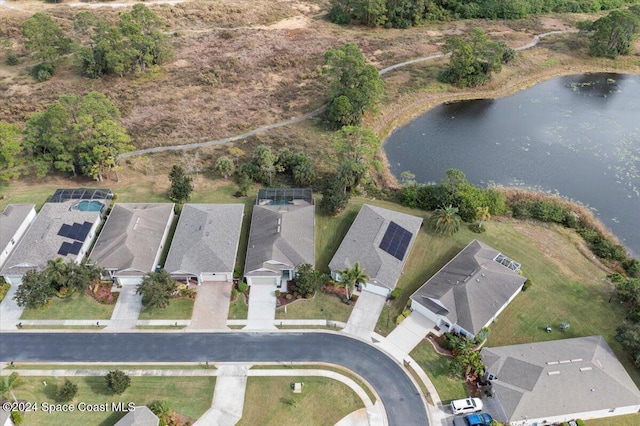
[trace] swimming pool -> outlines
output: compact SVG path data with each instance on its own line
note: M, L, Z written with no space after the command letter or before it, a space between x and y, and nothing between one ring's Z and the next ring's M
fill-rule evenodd
M91 201L87 200L83 200L73 206L73 209L81 211L94 211L101 212L104 208L104 204L98 201L92 200Z

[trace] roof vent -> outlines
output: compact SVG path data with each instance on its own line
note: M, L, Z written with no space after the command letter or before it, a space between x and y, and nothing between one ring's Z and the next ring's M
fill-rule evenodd
M548 375L550 376L555 375L559 375L560 373L560 371L552 371L548 372Z
M280 233L281 229L280 225L278 225L277 228L277 233Z
M592 367L584 367L580 368L580 371L582 372L587 371L591 371L592 369Z

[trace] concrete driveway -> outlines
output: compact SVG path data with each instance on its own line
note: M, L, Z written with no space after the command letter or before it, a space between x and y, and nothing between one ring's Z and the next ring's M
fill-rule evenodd
M251 286L249 298L248 317L248 321L245 329L252 329L256 330L263 329L276 329L274 323L275 317L276 299L275 292L277 287L274 281L274 284L255 284Z
M142 307L142 295L136 294L136 285L131 285L129 286L123 286L120 290L119 295L110 320L109 325L104 329L108 331L135 329L136 327L139 314Z
M435 323L417 312L412 312L409 316L388 335L384 342L381 343L384 348L393 355L396 359L401 360L407 355L425 338L428 333L434 329Z
M361 338L370 340L373 331L386 301L386 297L366 291L362 291L354 308L348 320L347 325L343 330L345 333L357 336Z
M191 323L188 329L207 329L211 330L228 329L226 325L229 308L231 292L233 284L232 282L212 282L204 281L197 289L197 295L194 306Z
M18 306L16 302L13 298L18 288L19 284L12 284L10 287L8 292L0 304L0 330L13 330L17 329L17 325L23 312L24 308Z

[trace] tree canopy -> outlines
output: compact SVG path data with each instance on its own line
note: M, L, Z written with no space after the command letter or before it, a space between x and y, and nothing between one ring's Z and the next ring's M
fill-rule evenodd
M20 177L23 171L22 168L23 159L20 155L22 152L22 133L20 129L17 125L7 123L0 121L0 180L6 181L12 179Z
M89 77L99 77L105 74L114 74L122 76L135 72L143 72L150 66L163 63L172 57L172 50L168 42L168 37L163 31L164 25L160 18L143 4L138 3L133 6L132 11L123 13L115 26L87 12L82 12L77 15L74 22L74 29L79 36L88 41L89 46L85 46L78 51L78 55L84 74Z
M379 102L384 90L383 83L376 68L372 65L366 64L366 58L356 44L349 43L338 49L331 49L325 53L325 72L329 77L331 84L328 95L329 101L326 112L326 116L333 128L339 128L346 125L359 125L365 112L374 108Z
M170 187L168 191L168 196L170 200L179 203L183 203L189 200L193 189L193 181L191 177L187 175L184 169L180 166L174 165L169 173Z
M146 275L141 283L137 286L136 293L143 296L143 303L152 309L159 308L164 308L168 306L171 298L173 297L173 293L177 288L177 283L166 270L160 268L160 270Z
M500 73L501 65L506 47L504 43L491 41L485 32L478 28L474 28L469 40L456 36L448 38L442 48L445 53L452 52L447 69L439 75L442 80L460 87L473 87L485 84L490 80L493 72Z
M119 154L132 150L133 146L129 144L130 138L125 129L119 122L121 112L103 93L91 92L84 96L63 96L43 112L33 114L26 123L24 144L24 150L34 163L37 177L43 177L52 170L87 176L100 182L108 171L117 171Z
M640 31L640 9L638 14L628 10L618 10L610 12L607 16L600 18L591 24L590 28L591 32L590 39L590 55L598 57L607 57L615 60L619 55L629 55L632 51L633 43L637 38Z
M42 62L47 62L55 65L59 60L61 56L71 51L72 44L71 40L65 34L61 27L48 15L39 11L23 22L21 30L26 39L25 48L32 52L33 57Z

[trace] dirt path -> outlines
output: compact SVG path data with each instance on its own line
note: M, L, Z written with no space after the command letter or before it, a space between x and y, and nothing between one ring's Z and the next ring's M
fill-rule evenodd
M129 158L152 153L157 153L171 151L184 151L224 144L240 140L274 129L301 122L310 118L316 117L325 110L326 104L316 110L298 117L261 127L235 136L214 140L196 143L157 147L133 151L120 155L120 158ZM442 58L450 54L440 53L403 62L389 66L380 70L378 74L382 75L399 68L423 62ZM544 33L534 36L531 42L519 47L514 50L525 50L536 46L540 40L547 36L557 34L576 32L575 30L566 30L564 31L553 31Z

